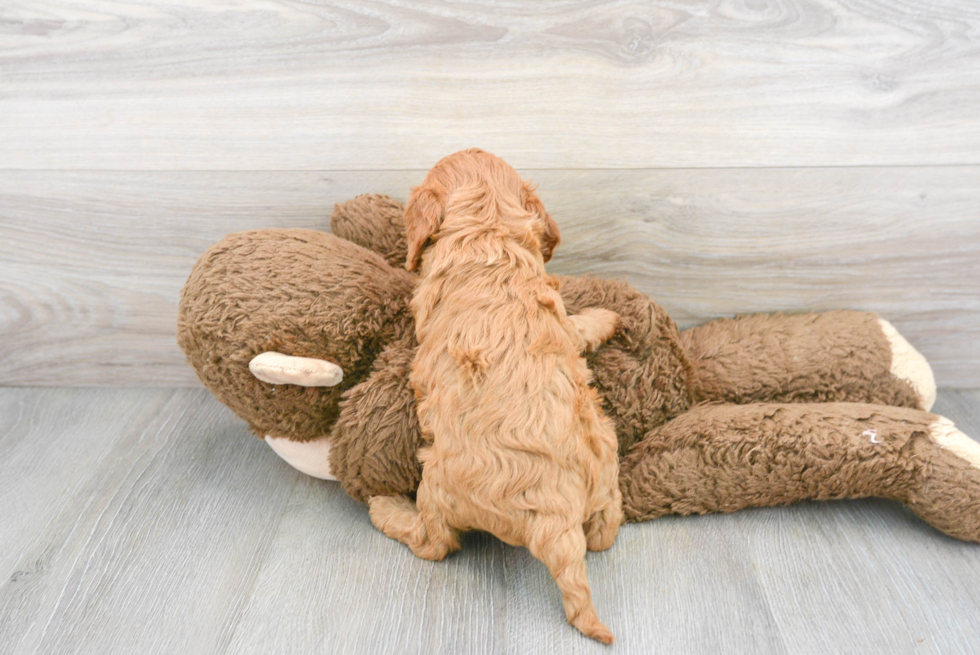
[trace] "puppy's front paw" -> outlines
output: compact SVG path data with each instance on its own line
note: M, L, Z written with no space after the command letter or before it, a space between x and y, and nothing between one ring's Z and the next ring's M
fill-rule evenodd
M620 317L616 312L601 308L587 308L580 313L569 318L576 327L581 341L579 351L584 352L590 352L607 341L614 335L620 324Z
M599 331L597 335L598 343L595 345L599 345L609 340L616 332L620 324L621 319L619 314L611 310L600 308L592 308L584 311L590 312L596 324Z

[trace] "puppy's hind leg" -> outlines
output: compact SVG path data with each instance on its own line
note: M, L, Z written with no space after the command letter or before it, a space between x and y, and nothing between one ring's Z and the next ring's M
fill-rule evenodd
M612 644L614 637L608 628L600 622L592 602L585 563L586 541L581 525L571 526L545 519L535 525L528 547L531 553L548 567L562 593L565 612L570 624L587 636L606 644Z
M390 537L405 544L420 558L438 561L443 559L449 553L460 548L459 533L450 526L432 503L427 503L427 495L423 492L424 480L418 491L418 506L405 496L376 496L369 499L370 517L375 527Z
M615 487L612 501L593 514L585 523L584 530L588 551L604 551L613 545L624 517L622 506L622 499L620 490Z
M588 308L577 314L568 317L576 329L579 336L578 352L590 352L612 337L619 325L620 318L618 314L610 310L599 308Z
M370 498L368 502L371 521L375 527L389 537L407 544L417 539L416 535L421 527L421 522L416 505L408 497L400 495L396 496L375 496Z

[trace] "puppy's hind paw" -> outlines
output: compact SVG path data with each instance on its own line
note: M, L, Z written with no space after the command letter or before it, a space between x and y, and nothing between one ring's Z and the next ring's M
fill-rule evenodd
M584 527L586 538L587 549L594 552L608 550L614 543L623 519L622 510L618 507L609 507L593 515Z
M369 512L372 523L380 531L392 538L404 542L415 526L418 512L416 505L407 496L374 496L369 499Z

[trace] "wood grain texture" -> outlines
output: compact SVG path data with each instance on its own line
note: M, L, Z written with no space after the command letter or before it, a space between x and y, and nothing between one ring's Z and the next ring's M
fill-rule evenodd
M327 4L289 1L143 2L35 0L5 4L0 17L0 143L0 169L222 170L422 170L447 153L477 144L525 168L602 168L980 164L980 48L980 8L974 0L704 0L665 2L551 0L532 3L467 3L352 0Z
M317 652L368 653L382 655L501 652L507 641L503 629L508 617L507 588L504 577L506 559L500 543L486 535L467 535L466 556L419 567L412 557L404 557L398 543L386 539L372 527L365 506L345 495L338 485L304 477L295 490L245 612L227 653Z
M812 652L871 653L954 653L975 651L980 641L980 620L977 613L963 611L980 603L980 589L973 574L962 575L964 568L980 566L980 548L942 535L914 517L910 510L885 500L837 503L808 503L777 510L761 510L761 520L740 522L739 531L745 543L745 553L752 562L790 653ZM950 417L962 431L974 438L980 437L980 392L940 392L933 412ZM962 617L958 622L936 625L936 613ZM874 584L874 601L856 589L862 582ZM892 626L886 636L878 631L883 624ZM819 608L820 620L815 620L814 608Z
M550 267L551 272L623 278L664 305L682 328L735 313L853 308L876 311L889 320L932 362L941 387L980 387L980 167L877 168L599 171L525 170L562 228L563 241ZM261 227L327 228L333 203L370 191L402 197L425 176L423 170L372 173L272 172L0 172L0 385L197 385L174 340L178 293L198 256L226 233Z
M265 444L247 435L226 409L198 390L116 390L105 395L93 391L0 389L0 504L3 508L0 638L5 653L221 653L233 633L296 478L273 458Z
M609 650L581 636L565 623L557 590L546 568L526 553L482 534L466 534L463 550L441 563L424 562L372 528L365 507L344 496L337 484L313 480L291 470L204 390L0 388L0 638L4 653L311 653L601 653ZM869 500L805 504L702 517L671 517L624 527L613 549L586 559L598 612L617 636L617 653L724 653L737 654L913 653L972 654L980 640L980 546L958 542L930 528L897 503ZM980 433L980 392L941 391L936 408L974 438Z

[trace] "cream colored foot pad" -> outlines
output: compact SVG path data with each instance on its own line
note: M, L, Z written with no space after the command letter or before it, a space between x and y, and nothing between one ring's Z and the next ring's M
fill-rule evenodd
M895 377L908 381L915 390L920 399L921 408L928 412L936 401L936 385L931 368L924 356L919 353L888 321L879 318L879 324L892 349L892 359L891 372Z
M966 461L974 467L980 469L980 444L956 428L952 421L942 416L931 428L929 438L941 447L951 452L958 457Z

